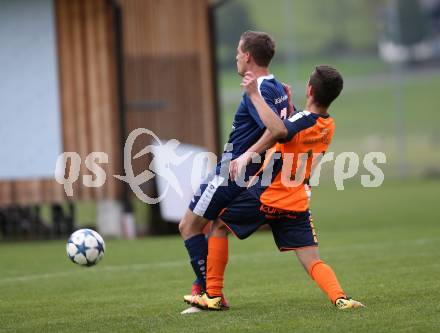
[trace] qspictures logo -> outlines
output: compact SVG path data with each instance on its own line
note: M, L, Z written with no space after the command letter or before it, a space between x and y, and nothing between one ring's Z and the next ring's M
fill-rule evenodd
M137 128L130 133L124 145L124 175L112 175L117 179L127 183L135 195L143 202L149 204L156 204L163 200L171 188L183 199L183 191L180 180L173 171L189 159L192 161L192 169L189 176L195 184L206 184L208 180L207 173L216 171L206 170L206 161L210 161L212 165L216 164L218 159L216 155L210 152L201 152L187 151L183 154L178 155L178 148L181 144L178 140L174 139L163 141L151 130L143 128ZM309 162L311 171L307 183L313 187L319 185L322 167L326 163L333 162L333 178L337 190L344 190L344 182L358 175L361 161L367 174L361 174L361 185L365 187L378 187L382 185L385 176L379 165L386 163L386 155L382 152L370 152L361 157L354 152L343 152L339 154L329 153L312 154L306 153L302 154L276 153L272 155L263 171L252 179L253 184L261 179L261 185L268 186L273 178L273 164L278 159L282 159L281 180L283 186L290 187L300 186L306 181L305 175ZM58 156L55 169L55 178L58 183L64 186L64 190L67 196L74 196L73 184L80 180L81 156L76 152L64 152ZM82 175L82 186L95 188L104 186L107 179L107 174L101 165L109 162L108 154L104 152L91 152L84 160L85 167L92 174ZM151 197L142 190L141 185L159 176L166 185L156 197ZM229 165L231 158L232 145L227 143L225 153L221 156L218 176L225 180L229 178ZM132 161L150 153L152 158L145 170L135 176ZM141 135L150 136L149 144L133 155L133 147L136 140ZM249 187L249 182L245 180L245 170L242 171L235 181L238 186ZM263 158L258 154L253 154L251 163L261 164ZM223 181L217 186L228 186L229 181ZM195 186L194 195L200 187Z

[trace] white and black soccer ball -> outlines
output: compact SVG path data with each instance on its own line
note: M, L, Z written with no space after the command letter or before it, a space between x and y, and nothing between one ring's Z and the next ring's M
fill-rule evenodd
M96 231L89 229L80 229L71 234L67 242L66 247L67 254L71 261L77 264L85 266L92 266L97 264L101 260L104 255L105 249L105 244L103 239Z

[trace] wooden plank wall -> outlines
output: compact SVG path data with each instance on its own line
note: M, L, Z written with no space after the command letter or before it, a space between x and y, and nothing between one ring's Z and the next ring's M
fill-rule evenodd
M74 197L68 200L84 199L119 198L121 184L111 176L120 171L121 150L120 146L119 115L117 109L115 73L114 42L112 8L106 0L56 0L56 17L58 52L63 147L63 151L74 151L79 153L83 161L80 176L74 187ZM50 178L34 180L4 181L0 182L0 206L15 204L24 205L45 202L58 202L68 199L64 194L63 187ZM109 155L109 163L102 166L107 174L106 184L101 188L91 189L82 185L82 175L91 173L84 166L85 157L92 151L103 151Z
M124 80L127 106L126 122L129 131L135 128L142 127L152 130L162 139L175 138L183 142L201 145L214 152L218 150L217 123L214 97L208 15L208 0L117 0L122 9L123 25ZM120 143L119 120L116 96L116 68L114 46L113 16L109 0L56 0L56 16L62 124L63 134L63 151L77 151L83 160L91 151L103 151L109 154L109 163L103 167L107 174L107 181L104 187L96 189L85 188L79 180L74 186L74 200L83 199L120 198L122 183L112 177L120 173L122 148ZM51 179L0 181L0 206L16 203L23 205L44 202L57 202L66 200L62 186ZM90 173L82 163L81 176ZM150 142L136 142L139 148ZM145 170L145 162L137 167Z
M119 122L119 114L117 108L115 46L114 28L112 7L107 0L57 0L57 15L59 60L63 122L63 133L64 151L75 151L79 153L83 161L89 153L96 151L106 152L109 156L109 163L101 165L108 176L105 185L99 188L90 188L83 186L81 182L77 182L74 192L76 199L89 199L118 198L120 190L120 182L113 178L114 173L119 173L121 156ZM82 162L80 175L90 174Z
M214 152L218 151L217 123L214 99L212 68L212 59L209 36L208 0L119 0L123 15L123 30L125 69L125 87L127 107L127 130L142 127L152 130L162 139L175 138L182 142L201 145ZM136 144L140 147L148 143L146 138Z

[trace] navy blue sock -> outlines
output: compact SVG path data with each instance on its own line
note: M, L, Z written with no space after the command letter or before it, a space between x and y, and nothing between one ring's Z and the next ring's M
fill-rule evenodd
M189 254L191 264L197 278L196 281L201 284L204 289L206 288L206 265L208 250L208 243L204 234L200 234L187 239L184 243L186 247Z
M193 282L193 284L198 284L203 286L203 281L199 280L199 279L197 276L196 278Z

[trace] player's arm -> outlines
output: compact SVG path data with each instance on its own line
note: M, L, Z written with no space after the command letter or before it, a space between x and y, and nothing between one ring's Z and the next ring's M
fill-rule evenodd
M273 146L277 141L277 139L273 137L272 133L266 129L265 131L258 141L251 146L247 151L234 160L229 164L229 172L231 180L236 180L238 176L252 160L252 157L263 153Z
M258 90L257 81L255 75L251 72L247 71L245 75L241 84L241 86L245 89L247 94L254 106L257 111L260 118L263 123L270 132L275 139L280 139L286 137L288 133L286 128L282 120L273 111L267 104L263 97L260 94Z
M296 110L292 100L292 96L293 94L291 86L285 83L282 83L284 89L288 97L288 106L289 104L287 118L288 118L292 115L293 115Z

